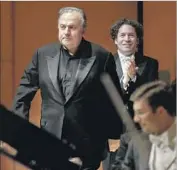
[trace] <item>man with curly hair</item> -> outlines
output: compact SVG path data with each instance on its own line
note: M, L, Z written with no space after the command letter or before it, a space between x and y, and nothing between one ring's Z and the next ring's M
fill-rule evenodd
M142 84L158 79L158 61L152 58L147 56L142 56L144 55L139 52L138 46L139 48L141 44L143 39L143 28L141 24L134 20L132 20L124 18L118 21L111 27L110 31L110 35L115 44L117 48L117 52L114 56L117 68L117 72L120 79L121 86L123 91L126 96L127 101L128 100L133 91Z

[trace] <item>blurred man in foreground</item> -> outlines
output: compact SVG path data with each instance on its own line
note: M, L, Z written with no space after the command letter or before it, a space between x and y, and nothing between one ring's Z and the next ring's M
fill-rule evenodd
M140 153L138 149L142 146L137 146L135 140L131 140L124 162L122 166L124 170L142 170L146 169L155 170L176 170L177 164L177 147L176 124L176 103L175 97L173 93L172 87L164 82L160 81L156 81L144 85L139 88L132 94L131 99L133 102L133 107L135 115L134 116L134 121L140 124L143 132L148 135L149 140L146 140L147 145L143 148L145 153Z

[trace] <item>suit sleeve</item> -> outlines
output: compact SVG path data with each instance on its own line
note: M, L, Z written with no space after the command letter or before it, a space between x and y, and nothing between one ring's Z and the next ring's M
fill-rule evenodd
M123 125L122 121L119 116L114 107L108 95L107 93L106 98L107 103L105 103L103 108L104 108L105 115L107 115L106 120L107 123L105 124L107 125L106 129L108 137L108 138L113 139L119 139L121 134L122 134L123 130ZM109 74L120 95L122 98L123 101L123 95L122 93L120 84L118 76L116 71L116 67L113 55L110 52L105 63L105 67L104 71Z
M29 117L29 110L31 105L31 101L32 101L39 87L39 81L38 64L38 52L37 50L33 57L31 62L30 63L24 71L23 75L21 78L19 86L18 86L16 94L14 98L12 109L13 112L18 115L26 119L30 118Z
M122 162L121 168L122 167L121 169L124 170L134 170L135 169L134 158L133 142L131 140L130 143L129 143L127 152L125 156L125 158Z
M115 159L113 161L111 165L111 170L117 170L121 169L121 166L127 152L128 148L128 144L130 140L130 138L128 134L129 133L123 133L125 134L121 135L120 141L120 145L118 149L116 151Z
M149 72L147 79L147 82L150 82L158 79L158 73L159 65L157 60L152 60L151 63L152 64L148 67L150 68L148 72Z

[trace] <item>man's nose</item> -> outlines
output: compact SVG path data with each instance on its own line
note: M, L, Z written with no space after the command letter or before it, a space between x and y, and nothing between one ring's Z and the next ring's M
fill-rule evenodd
M69 34L70 31L68 27L66 27L64 32L65 34Z
M127 35L125 35L124 38L124 40L129 41L130 39L131 38Z
M140 119L138 115L135 114L133 119L135 123L139 123Z

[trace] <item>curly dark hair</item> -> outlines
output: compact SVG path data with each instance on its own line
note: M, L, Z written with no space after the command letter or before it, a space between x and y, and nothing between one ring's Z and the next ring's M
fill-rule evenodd
M119 30L122 25L130 25L135 28L136 33L140 43L143 39L143 26L138 22L134 20L126 19L128 18L124 18L120 20L119 20L114 24L112 25L110 31L110 35L113 40L115 40L117 36Z

